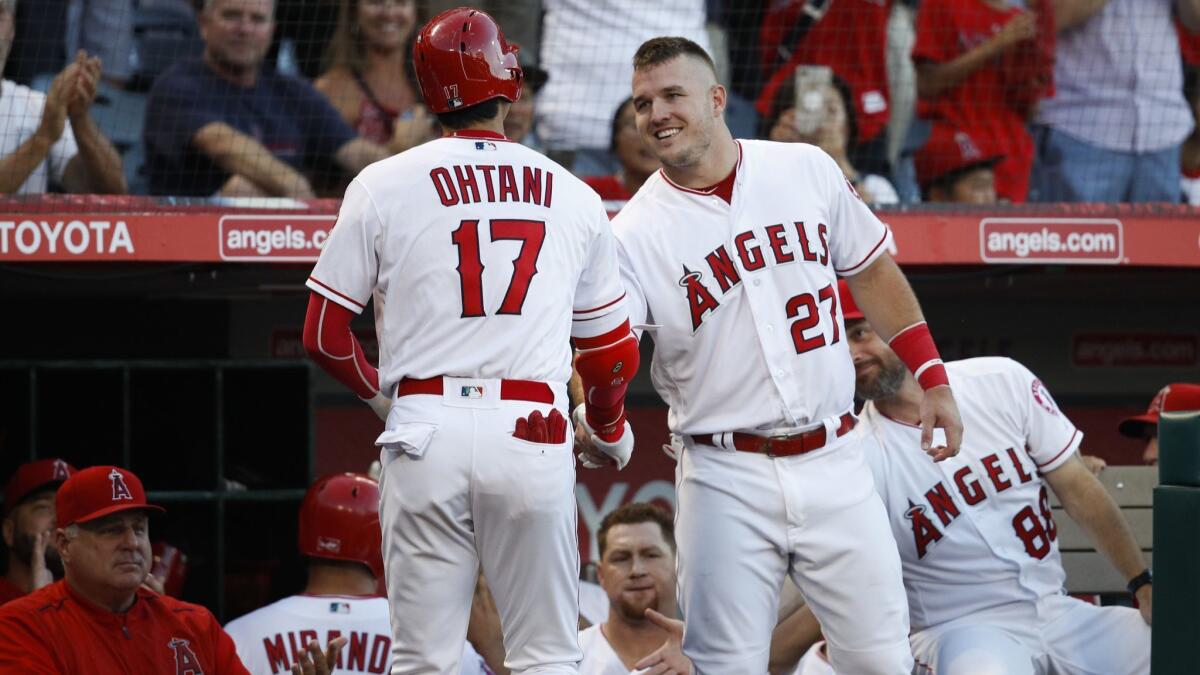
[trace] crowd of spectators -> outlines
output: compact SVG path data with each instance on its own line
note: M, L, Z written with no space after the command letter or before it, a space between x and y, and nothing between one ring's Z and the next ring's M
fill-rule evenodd
M1200 97L1200 0L783 0L767 3L673 0L651 3L629 0L488 0L477 4L494 14L519 46L527 85L506 126L510 137L561 160L610 200L626 199L656 167L626 130L632 50L645 39L660 34L684 35L710 50L730 94L729 124L740 136L816 144L833 156L865 199L878 205L920 201L1200 202L1200 135L1195 132ZM0 62L8 62L0 98L0 191L5 193L142 191L172 196L339 196L349 178L366 165L440 135L435 118L424 109L413 78L411 41L421 22L456 3L439 0L0 0ZM115 148L88 113L94 101L106 101L105 91L130 92L145 110L138 152ZM178 60L156 72L141 42L156 29L161 44L162 17L177 17Z

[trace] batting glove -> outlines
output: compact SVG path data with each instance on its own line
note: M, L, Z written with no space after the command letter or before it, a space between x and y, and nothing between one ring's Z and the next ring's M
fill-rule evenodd
M614 442L608 442L601 439L587 422L583 404L577 406L572 415L576 425L583 428L596 448L612 459L616 463L618 470L623 469L630 459L634 445L634 439L631 427L628 421L624 421L621 435ZM581 454L580 459L586 468L598 468L598 466L588 460Z

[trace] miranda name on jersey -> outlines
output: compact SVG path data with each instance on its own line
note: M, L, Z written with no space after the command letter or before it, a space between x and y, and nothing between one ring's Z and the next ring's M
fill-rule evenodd
M702 281L703 272L690 270L685 263L679 286L684 289L689 305L693 333L700 327L709 312L716 310L720 305L710 287ZM822 223L810 228L802 222L793 222L792 226L796 233L799 254L802 260L829 266L828 226ZM740 283L741 277L738 268L726 245L722 244L706 256L704 260L723 297ZM753 230L746 230L733 237L733 243L742 271L749 273L756 272L767 266L768 259ZM795 244L788 241L787 227L781 223L764 227L766 250L770 251L771 264L776 266L796 262L796 252L792 248ZM815 251L811 241L819 242L819 250Z

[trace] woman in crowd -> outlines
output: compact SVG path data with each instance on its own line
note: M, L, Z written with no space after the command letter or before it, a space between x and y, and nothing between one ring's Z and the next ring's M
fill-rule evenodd
M630 199L650 175L659 169L660 165L659 161L643 143L636 129L635 114L631 98L626 98L616 109L612 121L610 152L617 160L620 166L618 172L612 175L584 177L584 181L590 186L606 201L622 201Z
M849 148L854 148L857 141L857 129L855 118L850 113L853 99L848 85L834 74L829 83L815 91L813 114L816 118L813 131L807 133L798 122L794 80L789 79L776 93L769 115L762 120L760 136L779 142L804 142L818 146L834 159L864 201L874 204L894 204L900 201L895 189L887 178L874 174L860 173L853 165L849 157Z
M415 0L341 0L338 20L327 57L327 69L315 83L316 88L327 97L345 120L364 138L399 152L436 137L436 119L421 105L419 91L412 80L411 39L420 23Z

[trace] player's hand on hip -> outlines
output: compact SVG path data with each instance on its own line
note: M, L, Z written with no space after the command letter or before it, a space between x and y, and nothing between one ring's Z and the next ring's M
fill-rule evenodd
M1135 594L1138 604L1139 611L1143 619L1147 625L1151 625L1152 621L1152 583L1147 583L1140 587Z
M922 432L921 437L922 449L936 461L942 461L957 454L961 444L963 427L960 415L950 387L946 385L939 385L925 391L920 407L920 415ZM946 442L946 446L933 446L933 431L936 427L944 430Z
M648 607L645 613L647 619L667 631L668 639L661 647L635 664L635 669L642 675L690 675L693 671L693 665L683 653L682 646L684 623L676 619L670 618Z
M329 641L326 651L322 651L319 641L315 640L308 642L304 649L298 652L296 656L296 663L292 665L291 672L295 675L328 675L333 672L341 649L347 642L346 637L338 637Z

